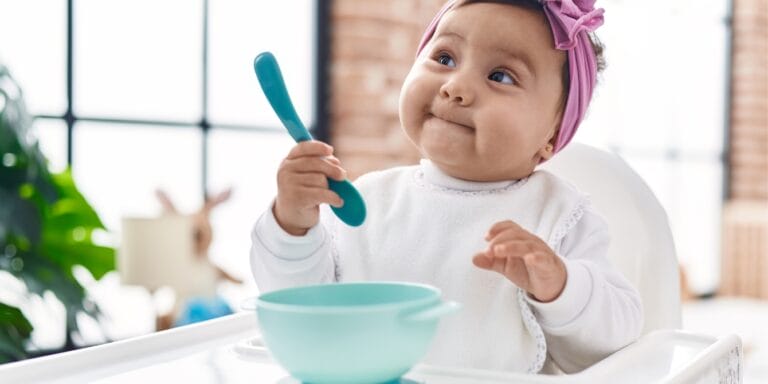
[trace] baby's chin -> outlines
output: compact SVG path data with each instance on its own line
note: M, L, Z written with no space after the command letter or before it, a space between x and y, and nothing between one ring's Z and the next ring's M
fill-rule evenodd
M460 161L458 157L446 157L441 154L430 154L422 151L423 156L428 159L438 168L447 175L459 179L476 182L493 182L515 180L526 178L533 172L535 167L521 164L519 167L507 167L503 168L489 164L483 164L479 159Z
M423 156L444 173L452 177L459 179L471 181L481 181L482 177L479 173L478 169L474 168L475 163L470 160L463 160L456 156L446 155L442 152L438 153L432 153L422 150Z
M474 156L469 152L467 148L462 148L456 143L445 141L421 141L419 148L425 157L435 163L443 164L455 168L459 168L464 164L473 160Z
M432 163L436 167L442 172L447 175L457 179L465 180L470 181L474 181L471 172L468 172L460 167L452 164L443 163L438 160L427 157Z

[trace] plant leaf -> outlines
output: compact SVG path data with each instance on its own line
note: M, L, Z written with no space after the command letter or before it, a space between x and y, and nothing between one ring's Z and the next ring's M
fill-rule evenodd
M26 358L27 355L24 349L24 344L29 338L33 329L32 325L18 308L0 302L0 363Z
M41 224L39 210L30 202L22 198L17 194L12 194L0 188L0 201L4 202L0 206L0 226L4 225L6 233L13 233L19 236L23 236L33 243L39 241L41 233Z
M98 279L115 267L115 250L92 243L93 230L105 230L103 223L92 207L77 189L69 169L59 174L52 174L35 138L30 133L32 120L26 110L21 91L4 66L0 65L0 96L3 102L0 108L0 269L6 270L23 281L31 294L42 295L47 291L53 292L66 308L68 336L77 329L76 314L82 312L95 317L99 310L85 298L85 290L73 276L73 266L82 265ZM18 358L24 351L18 340L28 338L28 333L0 333L0 359Z
M80 220L79 225L95 228L106 229L98 215L75 186L71 173L71 169L67 168L66 170L60 173L52 175L53 183L58 193L60 199L54 206L55 210L52 215L76 214Z

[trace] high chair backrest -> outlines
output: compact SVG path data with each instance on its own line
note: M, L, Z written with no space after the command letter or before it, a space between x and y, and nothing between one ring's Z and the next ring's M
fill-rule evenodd
M643 333L662 328L680 328L681 322L679 273L674 244L666 213L655 196L640 176L619 156L585 144L573 142L541 167L569 181L582 191L588 194L596 211L605 218L610 228L611 242L608 258L640 292L645 313Z

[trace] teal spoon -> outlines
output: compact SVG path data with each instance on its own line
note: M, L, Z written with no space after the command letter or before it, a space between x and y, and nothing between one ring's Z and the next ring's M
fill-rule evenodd
M254 69L263 91L271 106L286 128L288 132L297 143L314 139L299 118L289 96L278 64L272 53L268 52L263 52L254 59ZM338 181L328 178L329 189L335 192L343 199L344 203L342 207L331 207L333 212L344 222L351 226L360 226L366 218L366 207L361 195L353 185L348 180Z

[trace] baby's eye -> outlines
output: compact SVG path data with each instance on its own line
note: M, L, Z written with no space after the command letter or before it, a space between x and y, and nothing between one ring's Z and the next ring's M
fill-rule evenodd
M493 71L488 77L489 80L494 81L505 84L514 84L516 83L514 79L508 74L502 71Z
M440 54L437 59L437 62L443 65L445 65L451 67L455 67L455 63L453 59L447 54Z

